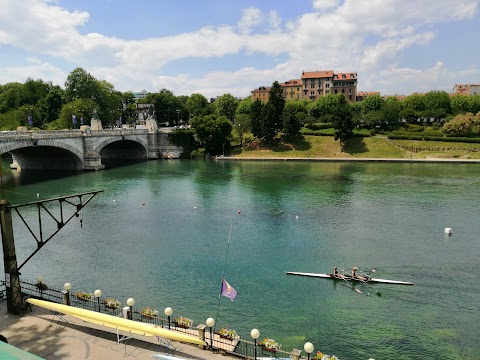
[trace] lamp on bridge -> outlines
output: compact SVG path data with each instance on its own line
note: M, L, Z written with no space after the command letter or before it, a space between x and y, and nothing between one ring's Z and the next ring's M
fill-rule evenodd
M257 339L259 338L260 334L260 333L258 329L252 329L251 332L251 336L254 340L254 360L258 359L257 358Z
M304 345L304 350L306 351L307 355L307 360L310 360L310 355L313 351L314 349L314 345L310 342L306 342Z
M128 300L127 298L127 304L130 308L130 320L133 320L133 307L135 303L135 300L133 298L129 298Z
M69 282L65 283L63 287L64 287L64 291L62 292L64 297L64 304L66 305L70 305L70 291L72 287L72 286Z
M177 125L179 125L180 121L179 119L180 111L179 109L176 110L177 116Z
M165 308L164 312L167 317L168 321L168 329L170 329L170 316L172 315L173 311L174 310L170 307L166 307L168 308Z
M210 347L213 351L213 333L212 329L215 324L215 320L211 317L206 320L206 325L210 327Z
M98 308L98 312L100 312L100 298L102 294L102 291L99 289L98 289L94 291L94 295L97 299Z

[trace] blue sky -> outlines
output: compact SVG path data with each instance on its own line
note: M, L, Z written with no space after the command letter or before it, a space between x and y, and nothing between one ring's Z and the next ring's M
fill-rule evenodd
M77 67L82 67L97 78L109 81L120 91L136 90L158 91L164 88L171 90L177 95L203 94L208 98L228 93L241 97L248 96L255 87L301 77L302 71L331 70L358 73L358 90L379 91L385 95L442 90L451 91L455 83L480 83L480 29L479 0L264 0L260 1L246 0L193 0L175 1L147 0L126 1L122 0L0 0L0 84L14 81L23 82L29 77L49 81L62 86L69 73Z

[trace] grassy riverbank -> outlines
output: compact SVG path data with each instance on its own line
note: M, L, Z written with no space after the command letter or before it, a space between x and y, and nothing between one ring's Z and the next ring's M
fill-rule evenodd
M264 157L307 158L383 158L426 159L480 159L480 144L414 140L391 140L385 137L355 137L343 150L339 143L330 136L304 136L303 139L299 139L291 143L281 143L271 148L262 147L255 143L250 143L234 149L229 155L235 157Z

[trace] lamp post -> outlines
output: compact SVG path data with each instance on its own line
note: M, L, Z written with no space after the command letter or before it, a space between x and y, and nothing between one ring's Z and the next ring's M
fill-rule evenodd
M97 299L98 308L98 312L100 312L100 298L102 294L102 291L99 289L98 289L94 291L94 295Z
M177 116L177 127L179 124L179 118L180 110L178 109L176 110Z
M69 292L72 287L72 285L68 282L64 284L64 293L63 291L64 297L64 304L66 305L70 305Z
M170 307L166 307L168 308L165 308L164 312L167 317L168 321L168 328L170 331L170 316L172 315L173 311L174 310Z
M210 347L213 351L213 333L212 329L215 324L215 320L211 317L206 320L206 325L210 327Z
M310 355L313 351L314 349L314 345L310 342L306 342L304 345L304 350L306 351L307 355L307 360L310 360Z
M251 336L254 340L254 360L258 359L257 358L257 339L259 338L260 334L260 333L258 329L252 329L251 332Z
M40 292L40 295L42 299L43 297L43 291L45 287L44 280L43 276L40 275L36 277L37 283L36 285Z
M133 320L133 307L135 303L135 300L133 298L129 298L128 300L127 298L127 304L130 308L130 312L129 317L130 320Z

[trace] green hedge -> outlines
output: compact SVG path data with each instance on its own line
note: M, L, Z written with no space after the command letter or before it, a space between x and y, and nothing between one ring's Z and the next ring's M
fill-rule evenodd
M311 130L320 130L332 128L332 124L330 123L314 123L310 124L307 124L305 127Z
M445 137L431 136L413 135L398 135L390 134L387 139L396 140L418 140L431 141L452 142L475 143L480 143L480 138L476 138L454 137Z

